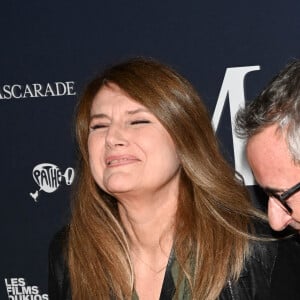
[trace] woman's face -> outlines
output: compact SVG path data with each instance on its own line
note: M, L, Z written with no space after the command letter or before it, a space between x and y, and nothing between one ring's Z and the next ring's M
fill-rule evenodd
M139 196L149 193L154 195L161 192L171 193L178 188L180 163L176 151L174 144L169 134L155 116L145 107L127 96L117 85L111 84L101 88L95 97L91 108L90 127L88 142L89 159L92 174L96 182L102 189L118 198L127 197L128 195Z

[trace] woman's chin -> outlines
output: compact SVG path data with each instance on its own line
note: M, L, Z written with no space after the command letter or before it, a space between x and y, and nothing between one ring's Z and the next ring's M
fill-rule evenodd
M133 192L133 188L129 186L127 186L123 184L122 185L118 184L110 184L105 187L108 192L109 193L115 196L120 195L131 194L129 193Z

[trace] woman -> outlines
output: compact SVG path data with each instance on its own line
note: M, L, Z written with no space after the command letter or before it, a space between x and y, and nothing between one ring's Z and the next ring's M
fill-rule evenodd
M170 68L150 59L136 58L110 68L88 85L77 107L76 131L80 154L80 169L71 221L67 229L56 237L50 249L49 297L53 299L170 299L260 299L268 299L271 269L274 263L272 256L265 257L266 251L260 246L250 244L252 221L260 215L251 205L244 187L220 153L207 111L201 100L189 82Z

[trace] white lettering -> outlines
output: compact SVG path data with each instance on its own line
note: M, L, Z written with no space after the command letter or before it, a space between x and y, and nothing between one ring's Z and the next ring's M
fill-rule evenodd
M23 98L29 98L34 97L34 96L31 90L29 85L26 85L25 88L24 93L22 97Z
M8 299L19 300L48 300L48 295L46 294L40 294L38 286L27 286L25 280L25 278L10 278L8 279L6 278L4 279L8 296Z
M46 87L45 93L44 96L55 96L55 94L51 87L52 86L48 83ZM50 95L46 95L49 93L50 93Z
M9 90L10 86L8 85L4 85L3 88L4 95L4 99L11 99L12 95L10 89Z
M76 92L74 92L74 86L75 82L73 81L68 81L67 83L66 81L67 89L68 93L66 94L71 95L76 95Z
M31 293L34 294L39 294L39 288L36 286L32 286L31 289Z
M13 98L17 98L17 99L22 97L22 94L21 93L17 96L15 92L15 90L17 87L20 91L22 87L21 85L13 85L11 89L11 93L13 97Z
M56 89L57 95L60 95L61 96L66 94L66 91L67 89L64 83L62 82L55 82ZM60 87L62 88L60 91Z
M74 91L75 87L74 88L75 82L73 81L68 81L64 82L59 82L49 83L43 84L37 83L22 85L17 84L0 86L0 99L8 99L15 98L13 99L27 98L31 98L61 96L66 95L71 96L76 95L76 91Z
M42 89L42 85L37 83L34 83L33 85L35 93L35 97L40 97L38 96L43 97L45 96L41 93Z
M246 75L250 72L260 70L260 66L246 66L244 67L239 67L227 68L217 102L214 112L212 120L212 124L215 130L217 130L226 99L228 94L230 109L230 113L232 128L233 144L235 165L235 169L243 176L246 185L254 185L254 179L250 168L247 162L245 155L245 145L243 140L238 138L234 132L234 126L235 116L239 108L244 107L245 103L244 84L244 79Z

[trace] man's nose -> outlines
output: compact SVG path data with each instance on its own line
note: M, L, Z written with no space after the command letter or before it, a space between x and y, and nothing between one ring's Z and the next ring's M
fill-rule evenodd
M289 222L292 218L291 216L286 210L280 203L279 201L271 197L270 196L268 203L268 211L269 223L273 230L278 231L280 231L284 229L288 226Z

